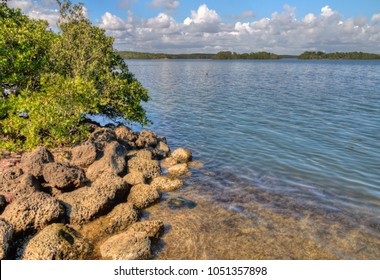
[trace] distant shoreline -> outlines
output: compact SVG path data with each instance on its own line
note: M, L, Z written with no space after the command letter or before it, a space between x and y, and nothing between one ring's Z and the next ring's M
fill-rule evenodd
M162 59L201 59L224 60L274 60L288 58L307 60L365 60L380 59L380 54L367 53L361 52L337 52L333 53L315 52L305 52L299 55L280 55L266 52L246 53L239 54L235 52L226 51L220 52L216 54L204 53L177 54L154 53L123 51L116 52L124 59L155 59L153 60Z

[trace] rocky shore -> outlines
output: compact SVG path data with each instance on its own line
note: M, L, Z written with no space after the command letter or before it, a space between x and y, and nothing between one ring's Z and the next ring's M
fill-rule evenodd
M50 151L44 147L39 147L34 151L17 156L4 155L0 162L0 259L48 260L59 259L152 259L151 245L163 233L164 225L161 220L140 220L141 210L159 201L163 192L171 192L183 186L182 178L190 174L189 167L192 157L191 152L183 148L171 151L165 138L147 130L136 132L125 126L96 127L86 142L71 148L59 149Z

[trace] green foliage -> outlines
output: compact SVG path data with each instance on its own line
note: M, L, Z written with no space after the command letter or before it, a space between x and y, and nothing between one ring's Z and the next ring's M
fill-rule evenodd
M346 59L380 59L380 55L376 54L367 53L359 52L344 52L326 53L319 51L317 52L305 52L301 54L298 58L301 59L329 59L333 60Z
M113 119L122 118L142 124L149 123L141 103L149 100L148 93L129 71L124 61L113 49L113 38L107 37L104 30L94 26L84 15L82 5L72 5L69 0L58 1L61 14L58 24L60 31L57 35L48 29L47 21L29 19L18 10L11 9L4 3L0 3L0 75L1 79L0 90L0 148L13 149L29 149L41 144L52 146L71 144L82 140L88 135L89 130L84 121L87 114L102 114Z
M247 60L262 59L280 59L280 56L272 53L265 52L247 53L239 54L235 52L225 51L223 51L218 53L212 58L215 59L224 59L228 60L233 59L237 59L241 60L243 59Z

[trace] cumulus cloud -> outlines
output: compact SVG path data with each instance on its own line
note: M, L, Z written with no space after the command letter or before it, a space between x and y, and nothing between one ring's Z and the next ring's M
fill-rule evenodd
M274 13L270 17L253 19L242 17L234 22L224 22L215 9L211 9L205 4L199 6L197 10L190 11L189 16L182 20L174 18L168 8L176 6L178 1L151 1L165 10L150 18L136 18L130 10L124 19L106 11L98 22L99 27L104 28L108 35L115 37L115 47L120 50L126 50L177 53L194 52L216 52L222 50L232 50L238 52L267 51L282 54L299 54L306 50L339 51L361 51L378 53L380 44L380 14L375 14L370 17L358 17L344 18L339 12L328 6L322 7L319 14L309 13L298 18L296 8L285 5L283 11ZM22 8L24 12L34 17L48 19L51 23L59 13L40 5L43 1L13 1L12 5ZM134 0L123 0L123 4L131 4ZM244 16L249 16L248 11Z
M36 1L28 0L15 0L7 2L7 5L12 8L20 8L24 13L32 18L38 19L42 19L47 20L50 26L54 28L56 24L59 17L59 12L57 9L56 1L52 0L40 0Z
M175 10L180 4L180 2L175 0L152 0L148 5L154 8L161 9L161 8L166 10L169 11Z

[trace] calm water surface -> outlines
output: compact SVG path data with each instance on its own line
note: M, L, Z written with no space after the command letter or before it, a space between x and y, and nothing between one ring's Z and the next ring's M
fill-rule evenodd
M162 203L148 211L151 217L164 219L170 225L157 251L157 258L236 258L286 258L380 258L380 61L300 61L291 59L276 61L147 60L128 60L129 68L149 91L152 99L145 107L154 124L148 128L166 136L171 147L185 147L193 151L194 157L205 164L202 170L193 170L193 176L187 180L187 186L179 192L165 195ZM195 208L170 209L169 202L179 196L196 202ZM183 246L177 244L181 239ZM226 238L230 241L226 247Z

